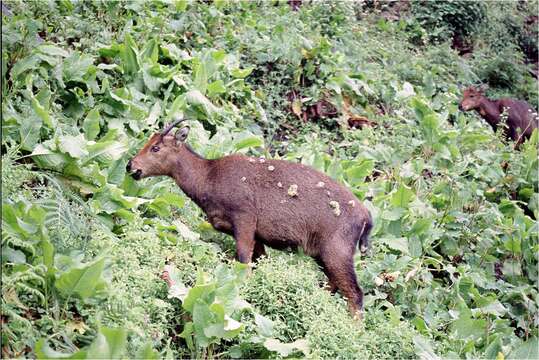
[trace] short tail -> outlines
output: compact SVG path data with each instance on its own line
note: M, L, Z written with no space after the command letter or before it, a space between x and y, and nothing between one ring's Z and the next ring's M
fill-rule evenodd
M369 235L373 225L372 217L368 211L367 212L367 216L365 220L364 221L363 228L359 237L359 248L362 255L366 255L370 247Z

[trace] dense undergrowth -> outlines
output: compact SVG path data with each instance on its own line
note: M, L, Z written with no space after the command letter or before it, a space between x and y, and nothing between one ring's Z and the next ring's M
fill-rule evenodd
M416 2L396 13L395 3L314 2L302 4L296 12L285 2L254 1L237 3L222 1L81 2L67 1L7 1L2 14L2 357L14 357L139 358L272 358L276 357L351 358L538 358L538 140L537 133L518 151L473 114L457 111L461 85L490 83L490 96L514 96L528 101L537 109L537 80L531 76L530 54L538 49L527 21L537 12L537 2L516 3ZM238 151L310 164L351 188L371 211L374 218L371 254L355 258L358 276L365 293L365 320L360 326L347 314L344 298L324 290L325 276L307 256L271 251L251 270L234 261L234 240L212 230L199 209L169 179L157 178L136 182L125 174L126 163L150 135L172 119L183 116L191 120L190 145L210 159ZM474 50L462 58L451 46L457 37ZM371 125L350 130L349 124Z

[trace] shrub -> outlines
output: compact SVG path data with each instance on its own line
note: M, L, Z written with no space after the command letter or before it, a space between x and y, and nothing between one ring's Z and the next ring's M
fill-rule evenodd
M366 311L364 324L360 325L352 319L347 309L345 300L339 295L332 295L322 286L325 279L323 273L311 259L293 254L277 253L259 261L253 273L247 280L243 289L245 298L266 316L275 321L275 329L280 339L287 342L304 337L309 343L311 356L323 358L387 358L410 358L414 353L412 342L413 330L402 323L392 324L380 310Z
M111 292L108 303L105 309L97 309L96 316L102 311L104 314L101 320L108 326L121 326L127 329L130 334L128 345L128 349L131 355L149 340L153 341L157 345L166 343L166 339L173 333L176 322L175 306L167 297L167 286L160 276L166 263L170 262L177 265L182 281L191 285L195 279L197 270L207 270L215 267L220 261L216 251L201 242L196 243L182 239L182 234L176 234L177 241L174 245L156 232L154 227L144 227L140 218L136 218L128 227L124 229L124 234L117 238L101 239L99 247L111 247L110 251L114 256L114 261L110 269L112 279L110 288Z
M441 42L452 38L457 35L465 37L470 36L477 28L485 18L485 11L486 7L483 3L463 0L445 1L419 1L417 0L412 2L412 14L427 31L434 42Z

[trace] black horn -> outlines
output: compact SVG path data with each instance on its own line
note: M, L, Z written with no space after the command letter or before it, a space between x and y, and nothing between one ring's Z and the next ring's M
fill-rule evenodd
M180 120L176 120L170 124L165 127L161 134L162 137L166 136L172 129L180 123L186 120L184 119L178 119Z

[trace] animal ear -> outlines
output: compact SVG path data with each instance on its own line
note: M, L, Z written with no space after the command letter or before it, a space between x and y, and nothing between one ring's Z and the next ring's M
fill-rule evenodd
M190 128L189 126L185 126L181 128L175 133L175 136L177 143L183 142L187 139L189 132Z

